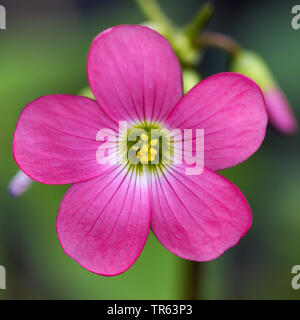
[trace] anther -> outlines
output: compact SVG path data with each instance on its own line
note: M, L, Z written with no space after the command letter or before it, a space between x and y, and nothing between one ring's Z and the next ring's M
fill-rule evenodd
M146 144L144 144L141 149L141 153L144 154L148 152L148 145Z
M147 156L143 155L140 159L140 162L143 164L147 164L148 162L148 160Z
M148 135L143 133L141 135L141 140L145 142L148 140Z
M150 141L150 145L152 146L156 146L158 142L158 140L156 139L154 139Z
M150 148L149 152L151 156L154 155L154 157L157 153L157 150L153 148Z

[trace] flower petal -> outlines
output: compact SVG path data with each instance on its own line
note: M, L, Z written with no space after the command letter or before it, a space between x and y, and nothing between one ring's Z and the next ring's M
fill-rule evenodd
M101 106L114 118L118 120L129 120L134 121L151 120L158 121L167 115L179 100L182 96L182 77L179 63L169 44L166 39L161 36L155 31L145 27L134 25L124 25L109 29L101 33L93 42L90 49L87 66L89 82L94 95Z
M187 176L181 167L169 169L169 171L152 179L151 188L151 226L152 230L162 245L175 254L186 259L200 261L207 261L218 257L228 249L238 243L241 238L249 229L251 225L251 211L247 202L239 189L226 179L220 175L205 168L201 175Z
M82 181L99 176L104 169L105 165L99 165L96 159L96 153L97 149L101 143L96 141L96 136L98 131L103 128L117 128L115 124L109 120L95 101L84 97L65 95L55 95L42 97L30 103L22 112L18 121L14 137L13 148L13 154L16 161L23 172L31 178L39 182L49 184L64 184Z
M296 118L295 117L287 99L283 93L280 89L275 87L275 88L269 90L264 93L267 109L269 116L270 123L277 129L284 134L290 135L295 133L298 127Z
M61 204L57 219L57 230L60 242L66 254L72 258L89 271L99 274L109 276L120 274L128 269L136 261L144 246L150 229L150 218L149 199L147 185L137 173L133 171L128 172L122 167L113 167L100 177L89 181L73 185L66 194Z
M166 125L171 129L204 129L204 135L205 153L204 155L205 167L215 171L221 170L235 165L245 160L253 154L259 147L264 139L267 123L267 115L263 95L260 89L253 81L246 77L235 73L220 73L203 80L186 95L181 100L166 120Z

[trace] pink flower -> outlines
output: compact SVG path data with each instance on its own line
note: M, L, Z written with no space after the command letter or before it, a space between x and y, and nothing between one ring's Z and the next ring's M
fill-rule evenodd
M264 139L267 122L267 117L262 93L255 83L244 76L233 73L217 74L202 81L182 98L182 77L179 63L168 42L156 32L146 27L136 26L117 26L101 33L93 42L89 52L87 68L90 86L97 101L79 96L63 95L44 96L30 103L21 113L14 136L13 151L15 160L24 173L36 181L48 184L72 184L61 203L57 219L57 232L65 253L91 272L109 276L120 274L128 269L138 258L146 242L150 228L164 247L182 258L199 261L214 259L236 244L251 226L251 211L246 200L238 188L215 171L234 166L250 157L258 148ZM132 167L125 164L99 165L96 159L96 153L101 142L95 140L99 129L108 128L117 132L119 121L134 122L147 129L151 123L163 128L204 129L205 137L205 168L201 175L186 176L185 172L186 164L166 166L159 164L146 170L150 164L138 164Z
M265 90L264 95L270 122L273 127L283 134L290 135L294 134L297 130L298 126L297 121L288 101L284 94L278 86L275 86L267 90Z

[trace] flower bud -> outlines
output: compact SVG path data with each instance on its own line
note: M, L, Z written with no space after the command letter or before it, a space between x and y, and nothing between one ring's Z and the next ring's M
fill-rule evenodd
M241 51L233 57L230 66L231 71L243 74L255 81L261 88L264 94L270 124L276 129L282 133L288 135L295 133L297 126L297 122L289 103L286 97L277 84L270 70L264 60L256 53L247 51Z
M253 80L261 87L262 91L266 91L271 88L274 87L275 83L274 79L269 69L263 59L257 54L253 52L243 50L236 54L233 58L231 62L230 67L231 71L243 74L247 76Z
M13 178L9 184L8 189L9 194L13 197L16 197L21 195L28 190L33 181L32 179L31 179L25 174L21 171L18 171L18 172Z
M294 134L297 130L298 125L294 114L286 97L279 87L275 86L264 93L265 100L268 112L270 122L272 126L283 134L290 135Z

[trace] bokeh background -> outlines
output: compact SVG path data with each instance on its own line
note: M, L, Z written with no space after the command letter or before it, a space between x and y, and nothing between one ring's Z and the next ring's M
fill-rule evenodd
M0 264L5 266L7 273L7 290L0 290L0 299L184 299L188 298L213 299L300 299L300 292L291 288L291 267L300 263L300 134L290 137L283 137L269 129L263 146L252 158L240 165L222 173L240 187L250 203L253 213L253 226L241 243L214 261L198 264L182 260L164 249L152 234L136 264L124 274L111 278L102 277L88 272L64 254L59 244L55 228L56 213L67 186L49 186L36 183L25 195L14 199L7 194L7 184L18 169L13 160L11 151L13 134L20 111L29 102L42 95L61 93L75 94L87 85L86 68L86 59L90 43L94 36L104 29L119 24L133 24L145 21L144 17L132 0L26 0L0 0L7 10L7 31L0 31L0 191ZM229 34L246 48L257 51L265 58L300 119L300 32L291 28L291 8L297 1L216 1L216 13L207 29ZM190 22L203 0L160 0L161 7L179 24ZM204 76L225 70L227 57L225 53L215 49L209 49L200 65Z

